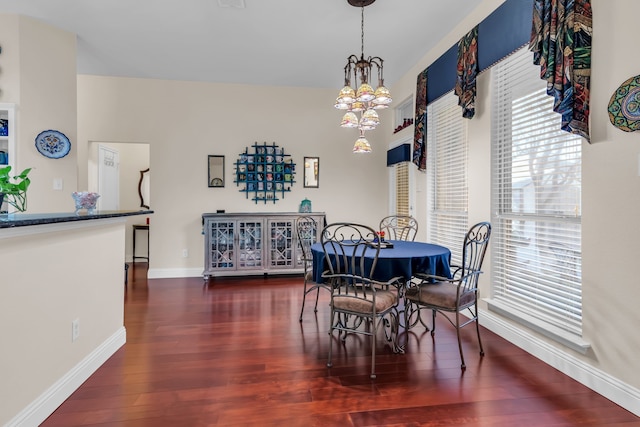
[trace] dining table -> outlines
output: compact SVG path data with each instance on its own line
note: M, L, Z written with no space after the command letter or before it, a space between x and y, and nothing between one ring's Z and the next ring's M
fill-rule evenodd
M416 273L432 274L444 277L451 277L450 264L451 253L448 248L435 244L423 242L395 240L388 240L384 248L380 249L372 279L385 282L396 277L404 278L404 283L409 283ZM311 247L313 259L313 280L317 283L323 283L322 273L329 268L325 259L326 255L322 243L316 242ZM364 256L374 258L374 251L369 251ZM327 252L331 258L333 252L331 247L327 245Z

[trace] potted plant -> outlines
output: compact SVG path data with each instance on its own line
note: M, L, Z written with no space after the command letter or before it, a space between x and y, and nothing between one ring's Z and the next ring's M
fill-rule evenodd
M11 176L10 173L12 168L11 166L0 168L0 206L3 199L10 205L20 212L24 212L27 207L27 190L30 184L30 179L27 177L32 168L26 169L16 176Z

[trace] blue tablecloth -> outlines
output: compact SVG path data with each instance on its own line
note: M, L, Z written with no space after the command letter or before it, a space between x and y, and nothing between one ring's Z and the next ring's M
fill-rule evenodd
M405 281L409 281L415 273L420 273L434 274L450 278L450 258L451 254L448 248L438 245L420 242L402 241L391 241L395 247L382 249L381 248L373 278L382 282L398 276L404 277ZM325 262L325 254L321 243L316 243L311 246L313 257L313 280L318 283L322 282L322 272L328 268Z

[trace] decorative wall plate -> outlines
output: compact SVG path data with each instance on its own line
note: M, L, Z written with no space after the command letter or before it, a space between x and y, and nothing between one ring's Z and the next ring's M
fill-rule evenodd
M628 80L622 83L612 96L608 105L609 118L612 124L623 131L632 132L640 129L640 75L628 79Z
M54 159L58 159L67 155L70 151L71 144L68 138L62 133L56 130L47 130L40 133L35 139L35 145L37 149L43 156Z

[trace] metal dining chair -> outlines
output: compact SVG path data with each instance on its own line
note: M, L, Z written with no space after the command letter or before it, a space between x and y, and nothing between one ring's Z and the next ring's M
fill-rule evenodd
M329 283L331 292L330 337L327 367L332 367L333 331L339 331L338 337L345 341L348 334L363 334L371 337L371 379L376 378L375 367L377 332L382 329L394 352L402 351L396 344L399 323L398 304L398 287L403 285L403 277L397 277L384 282L374 280L373 275L378 259L381 243L377 237L376 231L365 225L349 223L333 223L325 227L321 235L321 242L328 268L321 277Z
M408 329L418 324L417 320L410 320L415 314L424 326L420 315L420 309L428 309L432 311L432 317L431 336L435 335L436 321L436 314L439 313L449 321L456 329L462 370L466 369L460 335L460 329L470 323L475 322L480 351L480 355L484 356L479 327L477 302L478 298L478 281L491 233L491 224L487 222L481 222L472 226L465 235L462 250L462 266L452 266L452 279L428 274L415 274L421 281L417 286L413 286L405 291L405 300L406 308L404 314L405 325ZM469 311L470 316L462 321L460 313L465 310ZM445 313L456 313L453 319Z
M317 241L318 235L318 223L312 216L299 216L296 220L295 224L298 242L300 249L301 261L304 267L304 287L302 305L299 320L301 323L302 321L307 294L316 291L314 312L317 312L317 308L320 289L327 289L326 285L314 282L313 277L313 258L311 250L311 245Z
M406 215L393 215L382 218L379 225L379 230L385 232L385 238L391 240L397 240L414 241L416 237L418 229L418 222L414 217Z

